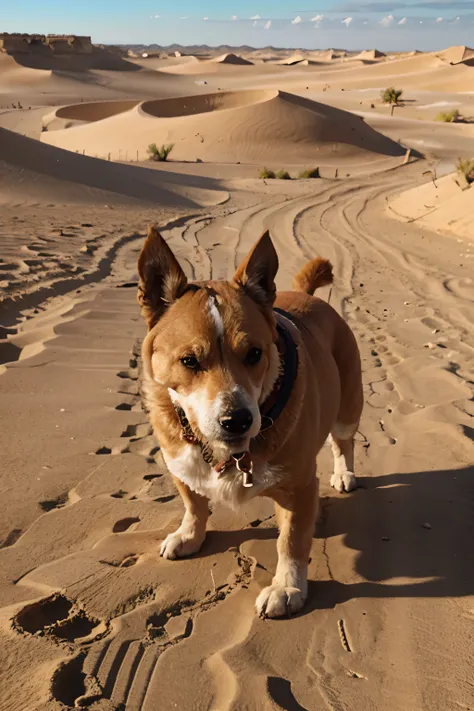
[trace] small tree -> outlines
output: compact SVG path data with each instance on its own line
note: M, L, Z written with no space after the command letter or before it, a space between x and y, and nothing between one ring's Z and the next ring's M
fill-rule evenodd
M457 166L457 172L463 176L469 184L474 183L474 159L463 159L459 158Z
M174 146L174 144L163 145L159 148L156 143L153 143L148 146L149 159L155 161L162 162L167 161L168 157Z
M265 167L260 171L259 176L260 179L273 179L276 177L274 171L270 170L269 169Z
M390 87L381 91L381 97L383 102L388 104L397 105L400 103L401 97L403 93L403 90L398 90L393 87Z

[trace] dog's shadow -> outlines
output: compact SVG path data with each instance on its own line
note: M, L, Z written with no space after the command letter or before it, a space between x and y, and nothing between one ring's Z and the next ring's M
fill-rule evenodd
M365 581L349 584L338 582L333 572L334 579L322 581L310 580L308 601L304 613L317 609L327 609L353 598L414 597L460 597L474 594L474 568L472 555L474 536L474 467L470 466L462 469L426 471L359 478L359 489L351 494L333 495L322 499L322 509L315 537L328 539L326 550L329 566L331 562L330 538L344 535L344 544L357 552L355 570ZM210 532L201 555L210 555L238 547L246 541L276 539L277 531L273 528L251 528L238 531ZM389 584L383 581L403 578L410 581L405 583Z

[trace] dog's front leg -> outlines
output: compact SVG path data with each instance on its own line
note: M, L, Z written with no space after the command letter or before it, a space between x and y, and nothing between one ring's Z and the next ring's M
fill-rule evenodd
M173 477L176 485L183 500L185 508L185 513L181 525L174 533L170 533L161 544L160 555L167 559L172 559L189 556L198 551L201 547L204 541L206 532L206 525L209 514L208 499L194 492L185 484L175 477Z
M277 546L278 560L276 572L271 585L262 590L256 601L257 612L262 616L275 618L293 614L303 607L307 594L307 571L311 544L315 526L318 502L318 481L314 473L308 485L285 494L279 493L275 498L275 511L280 530Z

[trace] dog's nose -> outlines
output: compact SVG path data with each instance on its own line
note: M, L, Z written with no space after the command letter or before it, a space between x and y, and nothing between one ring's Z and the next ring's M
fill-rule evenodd
M253 416L249 409L245 408L241 408L233 411L229 414L222 417L219 422L222 428L227 432L234 435L243 434L249 430L253 422Z

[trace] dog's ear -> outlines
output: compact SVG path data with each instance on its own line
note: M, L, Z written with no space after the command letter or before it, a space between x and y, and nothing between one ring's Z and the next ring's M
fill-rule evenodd
M154 227L150 226L148 230L148 235L138 260L139 285L137 298L142 308L142 314L147 322L149 329L153 328L167 307L181 296L186 291L188 284L186 277L176 258L164 239Z
M236 285L243 289L252 299L264 306L272 306L276 296L275 276L278 270L278 258L268 230L267 230L255 245L237 270L234 276L233 281Z

